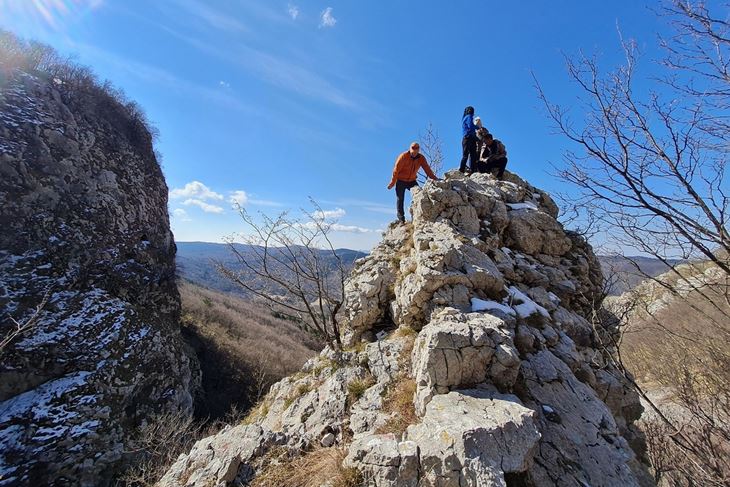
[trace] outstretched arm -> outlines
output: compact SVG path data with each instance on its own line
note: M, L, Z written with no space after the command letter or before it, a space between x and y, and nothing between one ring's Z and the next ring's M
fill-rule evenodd
M434 180L438 180L438 177L434 174L427 161L425 157L422 157L421 167L424 171L428 177Z

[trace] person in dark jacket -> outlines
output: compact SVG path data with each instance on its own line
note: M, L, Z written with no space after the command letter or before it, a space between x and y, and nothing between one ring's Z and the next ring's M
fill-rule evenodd
M463 173L467 170L466 161L469 160L469 171L474 173L477 169L478 158L477 149L477 136L476 134L477 128L474 122L474 108L471 106L467 106L464 111L464 114L462 120L462 129L463 137L462 142L463 154L460 165L459 171Z
M493 169L498 169L497 176L499 180L503 179L505 169L508 161L506 149L503 143L497 139L493 138L492 134L486 134L485 139L485 145L489 152L487 157L486 162L483 166L483 172L491 173Z

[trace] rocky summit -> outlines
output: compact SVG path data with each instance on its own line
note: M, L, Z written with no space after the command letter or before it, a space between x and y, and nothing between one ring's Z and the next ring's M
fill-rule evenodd
M589 321L600 299L602 274L591 248L579 235L564 230L556 219L559 210L549 195L510 173L503 182L482 174L467 176L454 172L413 191L412 223L391 226L371 254L357 261L346 287L346 350L339 352L327 349L306 364L301 372L276 384L249 418L197 443L189 453L180 456L158 485L165 486L278 485L264 480L271 470L322 449L339 449L345 457L340 468L355 472L364 486L624 486L651 485L644 468L644 441L633 425L642 413L641 402L609 360L611 349L601 346L601 338L611 330L596 330Z
M120 102L110 91L90 81L55 78L25 70L0 71L0 225L0 336L7 337L20 325L30 328L0 349L0 485L107 485L130 449L127 443L133 429L157 414L192 411L192 373L179 332L180 300L174 280L175 247L167 215L167 187L153 151L151 135L133 108Z

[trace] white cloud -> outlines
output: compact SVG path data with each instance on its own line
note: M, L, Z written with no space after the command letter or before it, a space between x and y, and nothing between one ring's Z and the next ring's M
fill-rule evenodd
M333 11L332 7L327 7L321 14L319 27L334 27L338 20L332 15L332 11Z
M332 220L341 218L345 216L346 212L343 208L337 208L333 210L326 210L318 211L314 212L312 216L317 219L328 220Z
M170 191L170 197L174 199L181 198L193 198L199 200L206 200L210 199L217 200L224 200L224 196L211 190L205 185L198 181L193 181L188 183L182 188L176 188Z
M292 4L288 4L288 8L287 10L290 17L294 20L296 20L300 13L298 6Z
M177 208L173 210L173 217L178 220L180 221L187 222L191 221L188 214L187 213L184 209L180 208Z
M229 202L233 205L244 206L250 201L248 195L245 191L240 190L234 191L230 194L229 198Z
M221 80L220 82L219 80L219 86L224 87L222 88L228 89L231 87L230 83L229 83L225 81Z
M332 231L351 233L369 233L377 230L374 230L357 226L351 225L332 224L331 227Z
M199 199L188 199L183 202L184 205L189 206L197 206L202 210L207 213L212 213L219 214L224 212L224 209L222 207L206 203L206 202Z

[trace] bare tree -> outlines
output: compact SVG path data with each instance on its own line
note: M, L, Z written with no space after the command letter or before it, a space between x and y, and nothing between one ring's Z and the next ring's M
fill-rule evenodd
M339 316L344 300L344 287L347 271L341 257L330 240L330 235L335 225L318 204L312 200L313 211L305 213L302 219L292 218L286 211L273 218L263 214L256 218L239 206L239 213L250 232L238 236L246 246L242 247L236 244L234 238L228 239L229 246L239 265L238 270L218 263L218 270L249 293L274 307L279 314L297 321L307 331L315 335L337 350L342 350Z
M675 0L665 2L659 11L674 29L672 35L659 41L666 55L656 63L656 76L639 81L639 55L635 41L620 39L626 63L612 72L602 73L596 58L583 55L566 59L569 76L579 92L580 119L572 118L570 109L551 102L536 78L537 92L558 132L573 143L556 174L578 191L568 199L573 209L590 217L585 219L599 226L605 239L616 248L655 257L668 266L669 274L651 279L648 285L671 296L673 315L638 295L610 324L594 318L597 329L609 327L620 332L600 334L607 352L624 378L632 382L652 407L655 424L648 429L650 448L654 453L655 471L673 485L730 485L730 379L728 375L730 326L730 237L727 226L730 204L727 171L730 106L730 31L728 3L720 13L711 13L703 3ZM637 324L662 338L651 343L663 356L649 350L651 376L672 387L671 405L655 404L634 379L622 353L625 339ZM688 259L689 264L676 266L673 259ZM671 407L681 407L681 414L671 414Z
M9 316L10 325L10 329L0 341L0 356L8 346L15 340L31 331L37 324L40 319L43 310L47 303L49 297L50 291L47 291L44 295L40 303L36 307L33 313L27 318L21 322L19 322L15 319Z
M600 71L596 59L583 56L566 60L571 79L579 88L585 118L577 123L570 119L568 109L550 102L537 81L538 93L557 129L579 148L565 153L565 166L558 169L558 176L579 190L572 198L572 207L588 215L605 230L610 228L610 240L618 247L653 256L671 267L671 258L700 258L711 262L726 276L730 276L730 235L727 228L730 199L726 182L728 145L727 123L730 89L727 74L730 40L726 37L727 24L719 24L724 30L714 32L710 14L702 7L694 8L678 0L662 10L670 16L678 32L671 40L661 40L667 49L667 57L658 65L668 70L655 84L661 88L643 93L636 88L635 75L638 56L634 41L621 41L627 64L604 76ZM677 277L697 291L700 287L677 272ZM723 300L730 302L727 287Z
M437 175L442 172L444 159L442 139L430 121L426 127L423 133L419 135L419 140L421 151L426 158L433 171ZM419 175L419 179L421 183L425 182L425 175Z

